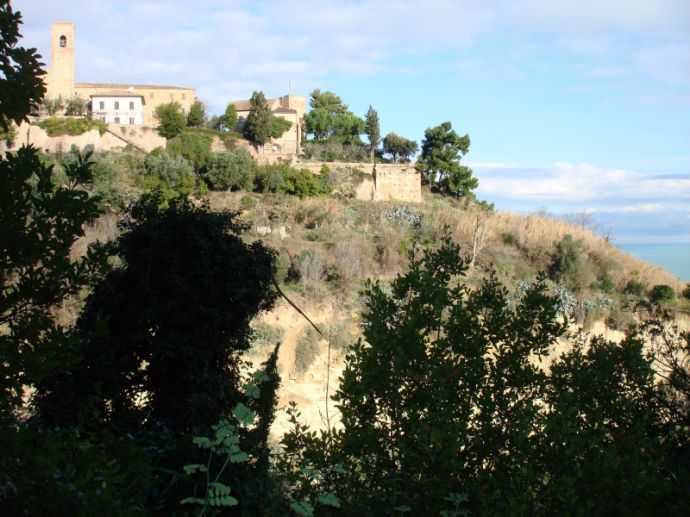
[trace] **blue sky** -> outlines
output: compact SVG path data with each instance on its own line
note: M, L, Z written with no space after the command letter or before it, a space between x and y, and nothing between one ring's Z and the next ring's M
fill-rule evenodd
M425 129L449 120L458 132L470 134L472 145L465 159L480 180L479 197L495 202L497 209L528 213L543 207L555 214L591 211L595 222L618 242L690 242L690 0L629 0L343 1L253 2L220 0L114 1L15 0L13 6L24 13L24 43L38 48L48 62L50 22L62 19L76 24L76 77L78 81L152 83L194 87L213 113L221 111L229 101L248 97L257 88L271 97L291 92L306 95L316 87L337 92L355 113L363 116L370 103L379 113L383 134L392 131L421 142Z

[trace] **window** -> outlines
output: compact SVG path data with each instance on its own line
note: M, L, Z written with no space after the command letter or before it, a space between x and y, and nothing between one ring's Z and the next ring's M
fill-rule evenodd
M100 120L104 122L106 122L106 117L102 116L101 118L100 116Z
M154 92L150 92L149 97L151 99L155 98L154 97Z
M61 48L65 48L66 46L66 36L62 35L61 35L59 39L59 45Z
M120 124L120 119L119 117L115 117L114 119L114 123L116 124Z
M129 117L129 123L130 125L134 125L134 117Z
M119 109L119 101L115 101L114 104L114 109L117 110Z
M130 110L134 110L135 108L134 104L135 105L134 101L130 101L129 104L129 108Z
M171 101L174 100L174 94L172 93L168 94L170 95L170 99Z
M99 108L100 110L104 110L105 108L105 103L104 101L100 101L99 104Z
M181 94L181 99L184 100L186 100L186 94L184 93Z

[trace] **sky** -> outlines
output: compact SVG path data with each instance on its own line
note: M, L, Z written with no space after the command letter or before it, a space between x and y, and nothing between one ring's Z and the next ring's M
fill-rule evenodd
M497 210L528 213L540 210L559 215L589 212L593 225L619 243L690 243L690 0L419 0L306 1L158 0L15 0L11 4L24 15L23 44L37 48L48 65L50 25L55 20L75 23L75 75L77 81L160 84L193 87L212 113L220 113L231 100L249 98L253 90L262 90L269 98L291 93L306 96L315 88L336 92L353 112L363 117L370 104L379 112L382 135L392 131L421 143L425 129L449 120L458 133L471 135L471 149L463 160L479 179L478 197L494 203Z

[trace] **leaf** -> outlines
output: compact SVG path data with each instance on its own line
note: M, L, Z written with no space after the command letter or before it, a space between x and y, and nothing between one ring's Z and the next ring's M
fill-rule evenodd
M230 459L231 463L238 463L245 462L248 460L248 456L246 452L238 452L240 453L230 455Z
M260 397L260 389L257 385L253 383L249 383L245 388L245 394L249 397L253 399L259 399Z
M202 504L202 506L205 502L205 500L200 498L190 497L188 497L180 501L181 504Z
M191 464L189 465L185 465L183 468L185 474L190 475L198 471L202 472L206 471L206 469L205 465L201 464Z
M337 508L341 508L341 502L339 498L331 492L326 493L322 494L317 497L317 501L321 504L332 507Z
M412 510L410 506L405 505L401 505L396 507L395 506L394 510L401 513L407 513L411 511Z
M212 444L209 438L205 437L194 437L193 439L193 443L199 447L202 448L206 449L211 448Z
M305 501L294 501L290 503L290 508L298 515L302 517L313 517L313 509L312 505Z
M238 403L233 410L233 415L239 423L246 426L250 425L254 422L256 414L253 412L242 403Z

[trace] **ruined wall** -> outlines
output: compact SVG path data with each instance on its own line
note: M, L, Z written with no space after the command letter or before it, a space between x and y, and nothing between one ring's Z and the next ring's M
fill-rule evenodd
M373 165L364 163L315 162L299 163L293 166L307 169L314 174L318 173L324 164L331 169L356 169L365 175L363 180L355 186L356 198L362 200L387 201L422 202L421 190L421 175L416 169L414 164L376 164L376 171L373 175Z

